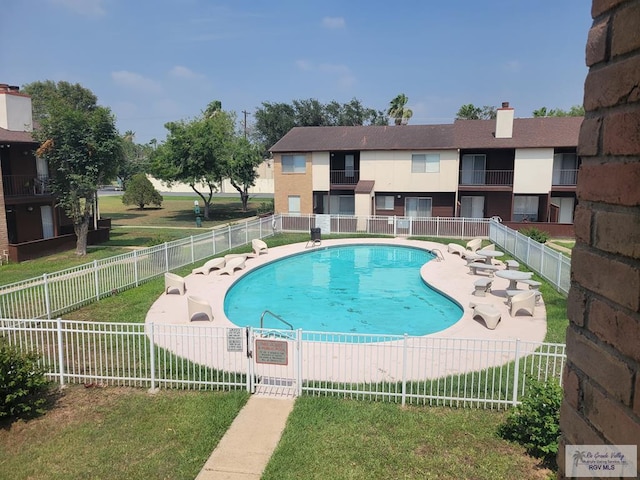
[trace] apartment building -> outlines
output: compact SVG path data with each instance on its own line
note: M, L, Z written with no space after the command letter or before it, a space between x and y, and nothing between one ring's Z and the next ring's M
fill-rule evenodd
M38 144L32 136L33 126L31 97L19 91L19 87L0 83L0 255L0 259L5 260L4 254L13 261L20 261L63 248L70 248L75 242L72 225L61 209L56 206L56 200L50 188L48 166L46 160L35 155ZM88 243L95 243L109 238L108 229L95 229L89 233Z
M582 117L515 118L514 109L506 102L498 110L496 120L457 120L452 124L428 125L330 127L295 127L273 146L276 213L315 213L428 217L432 216L482 218L498 216L507 222L537 222L572 225L576 198L577 173L580 162L576 150Z

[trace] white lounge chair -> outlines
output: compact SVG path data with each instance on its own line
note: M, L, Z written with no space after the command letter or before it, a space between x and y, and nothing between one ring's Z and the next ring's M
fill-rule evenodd
M187 300L189 321L197 320L205 318L209 321L213 321L213 316L211 307L209 303L205 300L199 297L191 296L187 296Z
M488 278L480 278L474 282L475 289L473 293L474 296L478 296L485 297L487 292L491 292L492 280Z
M253 239L252 242L252 248L255 255L258 256L262 253L268 253L268 248L267 244L263 241L259 239Z
M207 275L213 270L223 268L225 265L225 259L221 257L215 258L209 260L201 267L192 270L192 274L203 274Z
M244 269L246 265L245 264L245 256L240 256L238 257L234 257L230 259L226 262L225 267L219 270L218 275L226 274L233 275L236 269Z
M165 279L165 294L169 294L171 290L177 290L180 295L184 294L186 290L185 282L183 278L178 275L168 272L166 272L164 277Z
M473 317L480 316L484 321L488 329L495 329L501 318L501 313L493 305L487 304L477 304L471 303L470 306L473 310Z
M510 315L513 316L520 310L523 309L527 312L533 317L536 303L536 292L529 290L514 295L511 299Z
M480 238L475 238L469 241L468 241L465 248L474 252L479 249L480 249L482 243L482 239Z
M458 244L452 243L447 244L448 253L457 254L462 258L463 258L465 252L465 248L462 246Z

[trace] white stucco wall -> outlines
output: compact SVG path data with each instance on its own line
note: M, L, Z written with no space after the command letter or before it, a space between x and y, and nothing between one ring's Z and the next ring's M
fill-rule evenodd
M17 131L22 131L31 132L33 128L32 121L32 107L31 98L26 96L21 95L7 94L0 94L0 127L8 130Z
M369 180L375 180L375 191L380 192L388 191L409 192L419 191L438 192L451 192L457 190L458 183L459 155L457 150L433 150L429 151L366 151L361 153L360 160L360 179ZM422 154L440 154L440 171L432 173L411 173L411 162L412 154Z
M516 149L514 164L514 183L513 190L515 194L537 194L546 193L551 190L553 168L554 148L539 148L537 149Z
M314 191L330 191L330 159L329 152L312 152L312 187Z

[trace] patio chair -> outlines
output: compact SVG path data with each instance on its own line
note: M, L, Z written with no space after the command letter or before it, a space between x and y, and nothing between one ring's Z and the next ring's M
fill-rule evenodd
M209 321L213 321L213 316L211 307L209 303L205 300L199 297L193 296L187 296L188 313L189 321L204 319L203 316Z
M268 248L267 244L263 241L259 239L253 239L252 242L252 248L255 255L258 256L262 253L268 253Z
M465 248L462 246L458 244L453 243L449 243L447 246L448 253L457 254L462 258L463 258L465 252Z
M492 330L496 328L498 323L501 319L501 313L493 305L487 304L479 304L471 303L469 307L473 308L473 312L472 317L480 316L484 321L487 328Z
M470 250L470 251L474 252L481 248L482 240L481 238L475 238L466 243L466 249Z
M165 272L165 294L169 294L173 290L177 290L177 293L181 295L185 293L186 289L185 282L183 278L178 275L169 272Z
M489 278L482 278L475 281L474 284L475 289L473 293L474 296L478 296L485 297L487 292L491 292L492 280Z
M234 257L230 259L226 262L225 267L219 270L218 274L220 275L224 274L233 275L236 269L243 269L246 267L245 262L246 260L244 256L240 256L238 257Z
M225 264L225 259L221 257L215 258L209 260L201 267L192 270L192 274L203 274L208 275L212 270L224 268Z
M520 310L523 309L533 317L536 303L536 292L529 290L514 295L511 299L510 315L513 316Z

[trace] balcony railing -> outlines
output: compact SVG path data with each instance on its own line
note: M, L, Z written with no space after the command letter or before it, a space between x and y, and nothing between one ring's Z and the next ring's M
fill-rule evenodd
M509 186L513 185L513 178L514 170L474 170L466 171L464 170L460 172L460 185L496 186Z
M330 183L333 185L354 185L358 183L359 179L359 170L330 170Z
M573 186L577 185L577 181L578 169L564 169L562 170L554 170L552 180L552 184L556 186Z
M48 176L16 175L2 175L3 187L4 197L17 196L49 195L51 192Z

